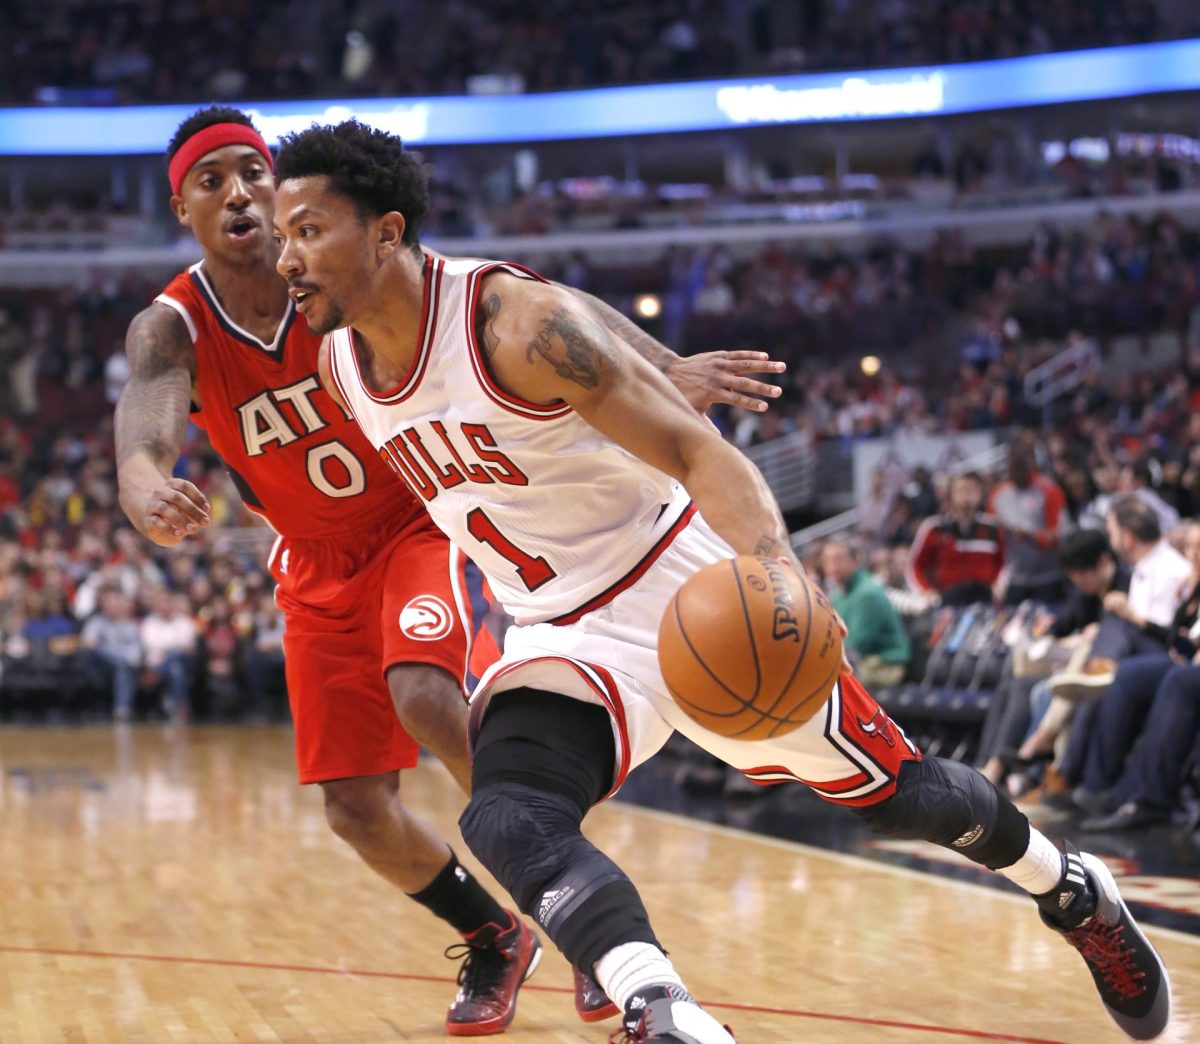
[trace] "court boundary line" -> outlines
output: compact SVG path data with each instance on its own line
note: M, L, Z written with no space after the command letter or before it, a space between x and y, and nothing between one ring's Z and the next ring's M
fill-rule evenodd
M647 807L628 800L617 799L621 809L628 809L653 819L658 818L678 826L700 827L714 833L740 840L759 842L769 847L802 853L861 868L887 872L913 880L950 886L977 894L981 893L1028 909L1028 897L984 884L905 866L852 853L838 851L817 846L692 817L685 814ZM1148 934L1163 936L1193 946L1200 946L1200 936L1176 929L1138 922ZM972 865L964 858L964 867Z
M443 976L339 967L251 961L220 958L125 952L76 950L52 947L29 947L0 945L0 954L117 960L289 972L434 983L455 984L457 979ZM701 1000L704 1007L816 1020L838 1022L1003 1042L1011 1044L1066 1044L1059 1040L903 1021L726 1001ZM546 993L573 994L572 988L526 983L521 989Z

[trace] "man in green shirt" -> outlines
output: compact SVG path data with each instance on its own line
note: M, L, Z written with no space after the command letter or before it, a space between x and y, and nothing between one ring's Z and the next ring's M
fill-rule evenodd
M849 630L845 642L858 677L869 688L882 688L898 684L902 679L911 654L910 641L899 616L883 589L867 570L859 566L854 549L845 541L829 540L822 549L821 561L827 591L835 608L840 614Z

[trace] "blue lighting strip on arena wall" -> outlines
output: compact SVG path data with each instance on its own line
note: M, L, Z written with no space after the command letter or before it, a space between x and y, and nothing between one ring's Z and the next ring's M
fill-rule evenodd
M272 145L283 134L353 116L397 134L413 145L521 142L697 131L780 124L819 123L943 115L1200 89L1200 38L1162 43L1071 52L966 64L600 89L513 96L470 96L242 103ZM194 105L100 108L0 108L0 155L98 155L159 153Z

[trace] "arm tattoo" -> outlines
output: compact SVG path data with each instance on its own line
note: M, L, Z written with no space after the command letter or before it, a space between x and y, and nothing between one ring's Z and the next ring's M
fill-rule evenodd
M651 336L625 315L602 300L579 289L563 286L588 308L611 332L631 346L641 357L663 373L673 361L680 357Z
M118 465L140 451L158 465L169 469L177 459L186 429L192 385L193 350L186 334L176 327L180 320L172 315L160 316L148 311L133 321L127 339L127 352L132 373L116 407L116 447Z
M534 362L534 355L539 355L552 365L559 376L575 382L588 389L595 389L615 368L615 361L611 349L611 338L604 328L563 307L559 307L545 319L543 327L526 346L527 361Z
M494 330L494 323L500 310L501 302L499 295L493 292L482 300L482 314L477 316L477 338L483 349L487 358L491 359L499 345L499 339Z

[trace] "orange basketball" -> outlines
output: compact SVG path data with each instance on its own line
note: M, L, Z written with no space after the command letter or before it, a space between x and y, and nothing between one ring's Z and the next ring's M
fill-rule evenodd
M658 652L660 667L673 699L689 717L712 731L731 738L759 740L785 735L810 719L826 701L837 679L842 657L841 631L828 597L804 577L772 559L743 555L706 566L686 581L671 599L660 624Z

